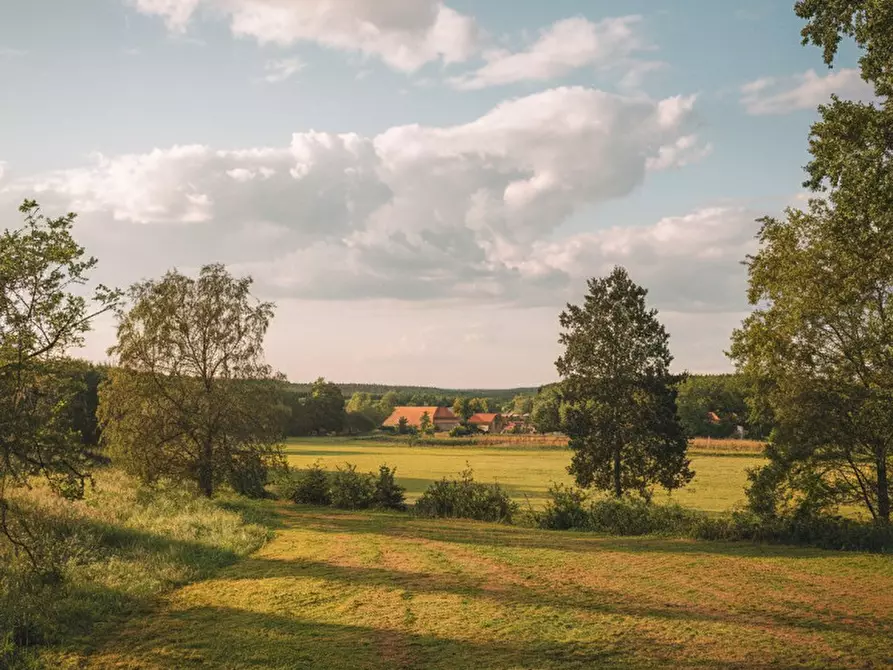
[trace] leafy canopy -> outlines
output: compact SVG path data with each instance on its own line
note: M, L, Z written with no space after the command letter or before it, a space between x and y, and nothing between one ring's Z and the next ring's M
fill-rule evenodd
M687 440L676 414L676 387L684 377L670 374L669 336L657 319L657 310L647 308L645 302L647 291L633 282L623 267L617 267L606 277L589 279L589 290L582 305L569 305L559 318L563 331L559 341L566 349L555 365L562 378L561 391L564 401L562 424L574 453L569 470L580 486L612 491L618 497L627 492L636 492L647 499L654 484L675 490L693 477L686 455Z
M764 514L829 512L842 504L857 504L879 521L889 522L893 423L893 134L893 109L887 99L877 105L834 100L819 108L820 120L811 128L807 186L819 196L810 200L806 210L788 209L782 219L762 218L758 253L749 259L749 301L757 308L733 336L732 359L759 391L756 412L773 417L775 424L766 468L752 474L749 496L752 507ZM842 37L852 36L864 50L860 63L863 78L873 83L878 94L893 93L893 3L879 0L802 0L794 10L807 21L803 40L824 47L826 63L832 64Z
M79 389L68 369L66 351L81 344L93 318L114 306L120 294L101 285L88 290L89 274L97 264L73 238L71 232L76 216L72 213L56 218L44 217L36 201L26 200L18 210L24 215L24 225L15 229L6 229L0 236L0 519L2 530L9 539L26 547L28 538L16 537L10 525L8 494L9 488L27 485L30 477L38 475L45 477L55 491L69 497L80 497L88 476L91 457L79 433L72 429L72 403Z
M250 295L251 278L234 278L222 265L207 265L195 279L173 270L159 279L137 283L129 290L130 308L119 313L118 343L108 351L118 362L101 388L99 414L103 429L103 438L117 458L131 471L150 481L163 477L194 481L204 495L211 496L217 486L226 481L244 493L262 494L265 466L277 460L283 422L279 376L263 361L263 340L273 314L273 304L256 300Z

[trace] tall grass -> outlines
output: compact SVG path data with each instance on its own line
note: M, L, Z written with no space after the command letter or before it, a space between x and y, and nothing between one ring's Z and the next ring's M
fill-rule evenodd
M26 557L14 553L7 544L0 545L0 667L30 667L39 652L89 645L89 635L98 624L146 607L154 596L179 585L198 580L262 546L270 531L262 525L260 504L234 496L210 501L178 487L145 488L117 470L99 472L95 486L82 501L70 502L59 499L38 483L33 490L19 493L14 503L35 533L41 569L36 571Z

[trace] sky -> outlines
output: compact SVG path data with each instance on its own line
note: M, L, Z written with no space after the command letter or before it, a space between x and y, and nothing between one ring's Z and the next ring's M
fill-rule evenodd
M824 66L819 49L800 45L800 21L785 1L637 0L7 0L0 4L0 214L3 227L18 227L17 204L35 197L48 215L77 211L76 237L99 262L94 278L120 288L173 269L194 275L204 263L223 262L237 275L252 275L254 295L277 304L266 342L267 360L291 379L490 388L536 385L555 380L560 310L584 296L587 280L622 264L644 288L670 334L676 369L699 373L731 371L726 355L731 332L747 314L745 256L755 250L756 219L802 203L808 132L818 106L835 93L847 99L871 99L855 68L858 52L847 44L833 70ZM115 338L113 318L99 318L80 355L100 361Z

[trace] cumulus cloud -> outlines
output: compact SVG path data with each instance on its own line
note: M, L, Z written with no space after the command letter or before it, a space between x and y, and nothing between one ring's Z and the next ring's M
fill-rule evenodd
M794 111L814 108L829 101L831 95L836 94L842 98L856 100L870 100L874 98L873 88L861 78L858 69L842 69L835 71L829 71L824 77L809 69L806 73L783 78L769 77L758 79L741 86L741 102L750 115L773 115L786 114Z
M139 11L163 18L169 30L183 34L197 14L222 18L228 22L232 33L237 36L252 38L263 44L291 45L303 41L314 42L326 47L380 58L391 67L406 72L415 71L427 63L440 60L445 63L465 61L476 50L478 29L474 19L454 10L437 0L261 0L129 0Z
M99 246L131 239L133 251L120 271L158 273L173 263L194 265L220 259L254 275L267 292L300 298L494 301L530 304L549 301L599 258L598 249L611 249L606 237L580 237L543 243L559 234L561 226L578 208L625 196L642 184L648 173L685 164L708 151L691 131L696 122L693 97L674 97L659 101L614 95L585 87L555 89L502 103L471 123L439 127L412 125L394 127L374 137L311 132L296 133L287 146L230 150L193 145L113 157L95 155L91 165L11 182L3 191L37 193L42 203L82 212ZM655 254L655 243L640 242L636 248ZM610 238L626 240L621 229ZM680 248L678 240L669 240L668 247ZM710 227L698 220L692 226Z
M288 79L305 68L305 64L298 58L288 58L282 59L267 60L264 67L265 73L264 80L269 83L279 83Z
M458 89L471 90L526 81L544 81L564 76L581 67L604 67L626 62L632 55L647 47L636 31L636 25L641 21L641 16L624 16L593 22L581 17L560 20L541 32L540 37L525 50L513 52L502 48L484 53L486 64L477 70L450 79L450 83ZM630 65L629 82L634 82L646 72L641 64Z

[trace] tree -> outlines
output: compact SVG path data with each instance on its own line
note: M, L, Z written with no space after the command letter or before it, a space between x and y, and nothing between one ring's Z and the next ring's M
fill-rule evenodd
M387 418L399 404L398 399L398 394L394 391L389 391L380 398L379 404L383 418Z
M453 412L459 417L462 422L466 422L470 416L474 413L472 409L470 401L468 397L457 397L452 406Z
M680 420L688 435L721 438L729 437L734 434L738 425L746 425L748 410L743 380L738 375L700 375L688 377L679 387L677 401ZM717 417L719 421L711 420L711 413Z
M734 335L731 355L739 369L760 392L755 410L774 417L768 466L753 474L748 494L751 506L763 514L828 512L843 504L859 504L879 522L889 523L893 452L889 443L893 428L893 217L893 108L888 98L879 105L833 100L819 109L820 119L812 128L806 186L823 197L811 198L806 209L787 209L784 218L762 218L757 255L748 258L749 300L757 308ZM807 0L796 3L796 13L807 20L803 39L824 48L826 62L831 66L842 36L853 36L863 49L862 77L872 83L880 96L893 93L893 4L876 0L822 2Z
M424 411L420 418L419 425L419 431L424 435L430 434L434 432L434 426L430 417L427 411Z
M686 454L687 440L676 413L676 388L684 376L670 374L669 367L672 360L668 346L668 334L656 318L657 311L646 307L645 298L647 291L634 283L622 267L616 267L607 277L588 280L589 292L581 306L569 305L559 318L563 331L559 339L566 352L556 361L564 400L563 427L574 453L569 471L580 486L612 491L617 498L630 490L648 498L653 485L658 484L669 490L682 486L693 477Z
M407 434L409 431L409 426L408 421L406 417L401 416L398 420L398 424L397 429L398 434Z
M490 403L488 398L476 397L478 398L473 398L469 401L472 414L477 413L488 413L490 410Z
M264 468L278 459L282 425L280 379L263 360L263 340L273 315L273 304L255 300L250 294L251 278L233 278L222 264L202 267L197 280L171 270L160 279L137 283L129 290L130 309L119 311L116 345L108 351L118 360L100 391L99 416L103 431L103 441L126 468L149 482L163 476L194 481L203 495L210 497L221 482L229 482L238 488L245 472Z
M512 407L513 412L520 415L526 415L531 413L534 399L532 396L526 395L516 395L513 400Z
M86 284L97 263L95 258L85 256L85 250L75 242L71 234L76 215L71 213L55 219L44 217L36 201L26 200L18 210L24 215L24 225L16 229L6 229L0 236L0 529L8 539L29 552L27 530L18 524L25 536L13 529L8 496L10 489L27 485L31 476L44 476L56 493L72 498L82 496L92 459L85 438L72 425L77 395L83 388L70 373L65 354L69 348L80 345L93 317L113 308L120 296L118 292L97 284L89 299L84 297Z
M343 429L345 417L345 403L343 394L338 386L320 377L311 386L310 398L314 422L314 430L321 432L338 432Z
M795 13L807 22L801 33L804 45L811 43L822 48L826 65L832 65L842 38L851 36L864 51L859 62L863 79L873 83L879 96L890 96L893 92L893 5L887 0L798 0L795 6Z
M542 388L533 401L530 420L537 432L545 434L559 432L561 428L560 412L561 398L558 387L553 385Z

